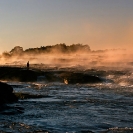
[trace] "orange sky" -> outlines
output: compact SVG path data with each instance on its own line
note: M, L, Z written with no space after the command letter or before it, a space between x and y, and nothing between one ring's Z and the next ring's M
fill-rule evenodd
M133 48L133 4L133 0L117 0L117 4L115 0L108 1L106 0L85 0L81 1L79 0L75 0L71 1L71 0L64 1L60 0L40 1L36 0L30 1L25 0L21 1L12 0L8 1L9 0L0 1L0 35L0 53L5 51L9 51L16 46L20 46L26 49L32 47L37 47L49 45L54 45L58 43L65 43L68 45L79 43L88 44L92 50L105 49L122 48L132 50Z

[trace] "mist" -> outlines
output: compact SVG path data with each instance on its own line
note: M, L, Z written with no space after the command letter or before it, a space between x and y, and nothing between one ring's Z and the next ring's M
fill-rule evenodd
M132 58L133 54L127 50L120 49L104 50L99 50L95 51L89 49L91 48L87 45L73 45L73 47L60 44L59 45L43 47L39 48L31 48L24 51L22 47L18 46L13 49L9 52L3 53L0 57L0 64L6 66L13 66L26 67L26 64L29 60L31 69L32 67L42 69L55 68L59 69L68 68L86 69L103 68L101 69L108 68L115 68L113 69L120 68L130 68L130 70L133 66L133 60ZM41 49L46 49L44 50L40 52Z

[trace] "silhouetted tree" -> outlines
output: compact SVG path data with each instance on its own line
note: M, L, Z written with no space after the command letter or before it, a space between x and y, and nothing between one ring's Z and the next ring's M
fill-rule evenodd
M14 55L18 55L22 53L23 52L23 48L19 46L15 46L10 52L10 54Z
M11 57L11 54L8 52L6 51L2 53L2 57L7 58Z
M52 53L56 52L54 53L61 53L66 54L68 53L81 52L79 51L84 52L90 52L90 48L89 45L83 45L79 43L77 44L73 44L69 46L68 47L65 43L61 43L59 44L54 45L50 46L42 46L39 48L31 48L27 49L24 51L23 52L23 48L19 46L14 47L10 52L11 55L19 55L23 53L24 54L30 54L32 55L35 54L33 55L38 54Z

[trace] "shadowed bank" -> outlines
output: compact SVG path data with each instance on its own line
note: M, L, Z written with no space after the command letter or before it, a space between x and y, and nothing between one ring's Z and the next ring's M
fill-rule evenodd
M91 73L81 71L81 72L70 71L66 70L44 70L32 69L28 70L23 68L15 67L0 67L0 80L12 81L29 82L35 82L40 77L45 77L44 80L44 81L49 82L60 82L62 83L67 80L67 84L70 83L70 84L83 83L98 83L103 81L98 76L91 72Z

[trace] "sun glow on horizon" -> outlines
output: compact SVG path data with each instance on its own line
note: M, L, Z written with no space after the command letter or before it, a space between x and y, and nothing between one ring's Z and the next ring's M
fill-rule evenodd
M20 46L25 49L38 47L43 46L53 45L61 43L65 43L67 45L75 44L79 43L84 44L88 44L91 48L91 50L117 49L125 49L129 50L133 49L133 10L132 5L133 7L133 1L128 0L126 1L122 0L118 0L117 3L113 1L113 2L102 0L99 2L98 0L80 1L75 0L71 1L62 1L58 0L44 1L36 2L38 1L23 1L19 2L12 0L9 2L10 6L7 5L7 0L0 2L2 8L0 10L1 14L0 15L1 20L0 23L1 27L0 34L0 53L3 53L5 51L9 51L16 46Z

